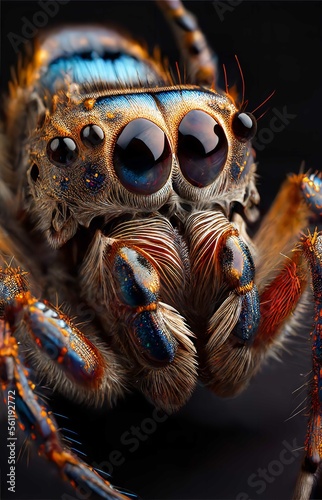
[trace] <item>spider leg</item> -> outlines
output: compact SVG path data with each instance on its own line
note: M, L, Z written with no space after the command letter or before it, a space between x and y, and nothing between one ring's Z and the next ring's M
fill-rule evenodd
M299 239L300 232L309 225L312 217L316 217L318 225L320 217L318 205L319 203L319 192L321 181L319 175L293 174L286 179L279 192L270 210L263 220L254 240L257 250L255 258L256 274L257 281L260 291L267 286L268 281L272 281L284 259L284 256L289 254L297 243Z
M300 245L304 255L309 265L312 283L314 300L314 320L313 329L311 334L312 340L312 377L310 391L310 406L307 433L305 443L305 455L293 498L299 500L309 500L314 480L318 476L322 458L322 233L315 232L302 237ZM319 209L321 212L321 204Z
M187 80L191 83L195 83L199 85L215 85L218 73L216 57L210 48L203 34L199 28L198 24L195 18L184 6L180 0L159 0L157 3L164 14L175 35L181 50L182 56L186 66L187 72Z
M31 439L37 443L40 454L46 457L58 467L64 477L74 485L86 486L99 496L106 499L127 498L112 488L109 482L102 479L95 471L67 449L63 447L55 419L41 400L34 392L35 385L28 378L28 371L24 363L25 352L19 351L17 339L30 338L29 347L39 354L39 358L45 359L36 371L41 374L44 369L52 384L57 383L60 388L64 385L69 388L69 392L83 400L93 399L96 403L105 396L104 391L114 391L118 386L108 373L107 360L94 344L74 326L67 316L47 302L38 301L31 293L24 272L19 269L9 267L0 270L0 319L1 323L0 340L0 372L3 389L16 392L16 414L21 427ZM30 356L30 369L32 374L34 358ZM107 394L110 400L115 398L115 394ZM22 345L26 345L25 340Z
M21 428L37 445L40 454L56 465L64 478L70 481L73 486L87 487L97 495L107 500L124 500L129 498L115 490L111 484L99 475L94 470L63 446L54 417L34 391L35 386L27 377L27 371L20 356L17 342L12 333L9 323L1 318L0 323L1 332L0 337L0 363L1 385L4 392L15 394L15 411L17 420Z
M17 268L8 267L4 269L0 268L0 314L9 322L12 332L25 348L28 360L32 366L37 366L41 374L51 385L81 401L91 401L95 404L102 403L105 398L111 403L124 391L125 377L112 352L102 345L100 349L75 326L66 315L46 301L39 301L31 293L24 272ZM113 373L115 369L119 376Z
M321 225L322 207L321 175L298 174L290 176L283 185L271 209L265 218L255 238L255 242L259 251L255 259L257 276L257 283L260 291L261 309L261 319L254 346L263 352L280 343L281 328L291 316L303 294L308 292L308 271L304 261L307 256L297 244L303 228L313 225Z

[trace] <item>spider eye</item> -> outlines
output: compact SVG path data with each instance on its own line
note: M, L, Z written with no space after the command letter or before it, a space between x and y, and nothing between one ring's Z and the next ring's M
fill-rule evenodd
M100 144L104 141L104 133L103 131L99 126L94 124L91 124L84 127L81 132L81 138L83 142L86 146L91 147L96 146Z
M134 120L127 124L119 136L115 146L114 155L114 165L115 171L121 182L125 188L134 193L148 195L156 192L162 188L169 177L171 171L172 161L171 149L167 138L163 131L155 124L147 119L140 118Z
M64 167L68 166L75 161L78 155L78 152L76 144L74 140L70 138L66 137L56 137L49 142L47 146L47 155L51 163L59 167Z
M257 123L255 117L250 113L236 113L233 118L232 123L232 130L237 139L243 142L246 142L250 140L255 136L257 129Z
M178 148L178 156L181 170L185 178L193 185L199 187L204 187L210 185L222 170L225 164L227 158L228 144L225 134L221 126L209 115L205 112L200 110L192 110L186 114L179 125Z

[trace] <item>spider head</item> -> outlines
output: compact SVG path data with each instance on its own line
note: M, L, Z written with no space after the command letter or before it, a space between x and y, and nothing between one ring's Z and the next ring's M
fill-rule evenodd
M176 88L153 89L101 92L84 95L75 92L59 93L52 101L52 109L34 135L31 150L32 163L28 174L36 211L41 212L40 223L47 233L53 246L61 246L75 234L79 225L88 227L94 218L104 218L104 225L117 216L152 213L165 206L189 205L210 209L215 205L221 205L228 215L230 205L234 202L244 203L246 187L250 182L254 173L250 142L256 130L256 123L252 115L239 111L227 96L191 86Z

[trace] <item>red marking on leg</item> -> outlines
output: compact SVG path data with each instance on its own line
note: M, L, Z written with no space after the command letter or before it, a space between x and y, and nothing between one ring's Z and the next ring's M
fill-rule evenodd
M301 240L301 245L304 255L308 262L311 274L313 294L315 305L315 310L312 337L312 355L313 375L311 383L311 402L307 434L305 444L305 464L306 469L314 473L321 463L322 453L322 233L318 233L316 229L313 234L309 232L307 236L303 236Z
M261 295L260 302L260 308L261 318L258 333L255 339L254 345L255 347L264 342L267 345L273 342L279 331L281 326L294 310L301 296L306 285L306 280L300 264L300 255L296 253L291 258L287 260L284 267L281 271L265 290Z

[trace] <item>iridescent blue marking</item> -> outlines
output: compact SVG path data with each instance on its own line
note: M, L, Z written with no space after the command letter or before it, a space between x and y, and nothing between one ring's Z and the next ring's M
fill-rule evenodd
M69 57L61 57L53 61L49 66L46 73L42 76L41 81L44 86L53 92L60 83L66 79L66 75L69 75L72 81L79 84L89 84L95 82L105 82L105 84L114 87L118 85L137 86L149 86L149 79L153 82L155 75L149 66L143 62L138 60L132 56L122 53L107 52L100 56L94 52L88 52L81 54L76 54Z
M176 346L174 339L169 339L160 326L157 316L155 313L148 311L144 311L137 315L133 321L133 330L141 347L143 350L143 354L146 354L150 359L155 361L158 363L163 363L167 364L172 362L175 356Z
M233 162L230 168L230 170L232 177L234 180L235 181L239 180L239 178L241 174L241 170L240 165L235 162Z
M12 300L14 299L12 291L12 288L10 288L2 282L0 280L0 300L2 300L8 302L10 301L8 300Z
M147 283L152 283L155 279L155 271L150 263L140 254L133 249L125 247L122 247L114 259L113 274L116 278L120 288L120 297L123 303L131 307L135 307L146 306L157 301L157 295L146 286Z
M16 372L15 377L21 383L21 388L15 391L16 395L15 403L17 413L21 422L25 427L26 431L30 436L31 432L35 435L38 442L43 443L52 433L51 428L47 421L48 420L41 415L42 409L38 402L38 398L32 391L24 374L23 369L17 364L15 367Z
M94 109L98 109L102 114L102 118L104 117L106 120L106 111L117 116L121 113L120 112L126 116L128 110L148 108L150 112L160 113L158 107L153 97L148 93L144 93L136 94L135 93L128 95L106 96L98 97L94 105Z
M322 341L321 337L317 337L317 338L316 342L314 346L315 350L315 354L317 358L321 363L322 361ZM322 317L318 322L319 328L322 328Z
M175 107L176 106L184 101L188 103L191 102L191 97L196 98L196 96L204 101L205 96L209 95L209 102L214 103L214 93L206 89L202 90L197 89L189 90L183 89L185 90L176 90L166 91L162 90L154 94L159 103L167 107L171 106ZM220 96L216 94L216 98L218 97L220 100Z
M248 285L254 280L255 274L255 267L253 259L248 247L241 238L238 238L241 249L244 256L243 263L244 263L243 268L242 274L240 280L240 286L244 286Z
M226 276L232 283L233 287L245 287L253 282L255 273L255 268L253 259L248 247L240 237L232 236L227 239L225 246L223 248L221 256L221 264Z
M48 307L42 302L36 302L35 304L35 308L36 306L39 310L43 311L47 311L48 309Z
M10 305L15 299L17 295L28 290L27 283L21 279L16 278L13 273L0 272L0 302L2 302L2 308L5 304Z
M105 174L100 173L97 167L93 165L90 165L86 167L83 177L86 188L90 189L94 194L96 193L103 187L106 176Z
M233 334L245 343L249 343L253 340L258 328L259 323L260 319L260 304L258 291L255 284L251 291L247 292L246 294L241 297L242 303L241 313L237 323L232 332Z
M78 486L87 490L90 488L98 498L108 500L115 500L120 497L115 494L120 490L107 485L101 477L96 474L83 463L79 462L78 464L66 463L63 470L67 478ZM126 493L127 496L131 496L135 499L139 498L133 494Z
M305 177L302 183L302 189L306 203L307 203L311 211L317 215L322 216L322 178L312 174L308 177Z
M34 426L37 422L33 414L28 406L25 402L21 397L19 393L18 395L17 393L15 402L16 406L16 410L18 415L21 422L24 426L27 433L30 435Z
M247 148L244 158L244 162L246 162L247 163L243 165L243 169L240 176L240 179L244 178L249 172L253 163L254 163L254 157L251 152L251 148Z
M62 178L60 181L60 185L61 191L66 192L68 190L70 182L70 180L66 178Z
M322 378L320 377L319 376L318 387L318 392L320 403L322 403Z
M25 401L16 390L16 397L15 401L17 414L19 415L19 419L24 426L26 434L34 434L38 442L42 443L47 436L50 436L51 430L46 421L46 419L41 416L41 409L37 403L38 409L32 400L32 406ZM31 412L33 408L35 413ZM35 411L36 409L37 413Z
M69 375L79 382L88 381L92 374L95 375L97 367L94 364L86 363L81 354L72 348L73 343L81 352L81 340L77 335L64 320L60 318L56 311L49 308L42 309L36 305L41 303L35 303L36 311L32 312L29 311L25 313L25 319L32 335L38 343L40 343L41 348L51 360L59 362Z
M35 306L37 310L38 309L43 313L44 317L49 318L59 318L59 314L54 310L47 306L45 303L41 302L35 302L34 304L34 308ZM63 326L67 325L65 324L67 323L63 322ZM63 320L58 320L61 321Z
M251 153L250 154L250 149L247 148L244 154L242 159L238 163L234 161L231 166L230 169L231 174L234 181L237 181L241 179L246 176L249 172L252 164L254 163L254 159Z

